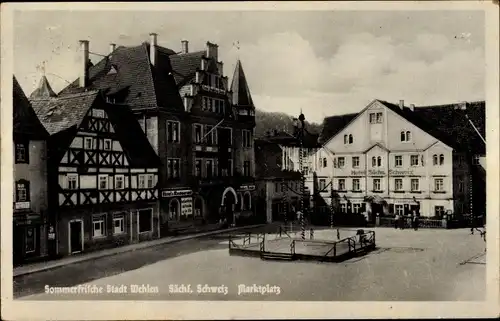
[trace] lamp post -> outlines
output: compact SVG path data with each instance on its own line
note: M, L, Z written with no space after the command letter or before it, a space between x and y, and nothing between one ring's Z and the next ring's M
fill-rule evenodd
M302 240L305 240L305 212L304 203L305 183L305 179L303 163L304 152L303 143L304 136L305 130L305 116L301 113L298 118L299 119L294 119L294 126L296 127L299 140L299 170L301 174L300 187L300 206L301 214L300 218L301 228L301 236Z
M334 224L334 195L333 182L333 178L332 180L331 189L331 193L330 216L330 226L333 230Z

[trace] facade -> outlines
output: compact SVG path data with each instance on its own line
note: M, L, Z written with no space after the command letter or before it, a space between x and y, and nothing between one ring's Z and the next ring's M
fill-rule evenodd
M169 231L208 222L218 222L225 216L232 222L236 216L254 213L250 202L243 203L240 195L250 194L250 199L254 198L255 188L253 181L253 149L254 107L240 62L236 67L231 88L223 71L223 64L218 58L218 46L207 42L205 50L189 52L187 40L182 42L182 50L178 52L158 45L156 34L151 34L150 41L134 47L127 47L111 45L109 54L93 67L82 63L83 87L90 90L99 89L110 104L118 106L124 104L130 106L161 163L159 171L161 236L167 235ZM78 92L82 86L77 81L63 90L62 95ZM82 62L88 59L89 42L82 40Z
M323 204L330 206L333 199L335 211L350 213L355 212L364 213L371 222L378 215L410 214L414 211L421 216L432 217L443 217L446 213L463 214L474 213L481 216L485 211L485 172L480 163L485 156L485 145L476 131L476 128L484 138L485 128L485 102L477 102L423 107L405 106L403 101L398 105L379 100L375 100L359 113L326 118L322 135L324 146L315 154L315 188Z
M47 143L48 133L38 119L31 105L15 77L13 81L13 122L14 170L13 174L14 178L13 231L13 260L15 264L42 257L47 256L47 210L48 206L47 181Z
M285 220L285 215L287 215L286 219L291 222L294 218L295 209L298 209L300 197L300 180L301 176L299 171L287 170L283 170L283 147L276 143L266 139L255 140L256 170L257 204L256 210L258 214L265 213L265 218L268 223Z
M50 135L48 142L48 170L49 212L48 216L49 228L49 253L53 256L63 256L152 239L159 237L159 201L158 178L159 158L151 147L130 109L126 106L117 106L107 103L101 92L93 90L56 97L31 95L32 103L38 117Z

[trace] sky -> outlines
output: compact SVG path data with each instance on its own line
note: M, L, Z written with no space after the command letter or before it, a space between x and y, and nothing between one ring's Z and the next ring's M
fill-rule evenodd
M110 43L132 47L148 40L151 32L158 33L158 44L180 52L182 39L189 40L189 51L203 50L207 41L219 44L219 57L224 63L224 73L231 78L237 58L241 60L256 107L266 111L284 112L296 116L302 111L308 121L321 123L324 117L360 111L374 99L396 102L403 99L406 104L424 105L441 104L485 99L485 54L484 13L480 11L224 11L207 12L167 11L17 11L14 16L14 73L24 90L29 95L36 87L42 74L40 66L45 65L45 73L56 93L78 77L78 41L82 39L90 40L90 52L107 55ZM95 63L103 57L91 55Z

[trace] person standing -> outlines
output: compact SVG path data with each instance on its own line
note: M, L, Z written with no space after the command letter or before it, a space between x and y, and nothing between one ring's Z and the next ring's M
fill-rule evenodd
M400 222L400 218L399 214L396 214L395 217L394 224L394 228L397 229L398 229L398 227L400 223L399 220Z
M414 211L413 216L413 226L415 231L419 230L418 229L419 222L419 218Z

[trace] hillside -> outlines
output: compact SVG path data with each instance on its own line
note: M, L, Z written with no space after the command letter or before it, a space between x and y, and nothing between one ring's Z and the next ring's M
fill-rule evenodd
M256 124L255 133L256 138L264 137L266 132L267 131L276 129L280 131L283 130L292 133L293 131L293 119L294 117L284 113L274 112L267 112L257 109L256 108L255 117ZM321 125L315 123L311 123L306 121L306 127L310 133L315 133L319 134L321 130Z

